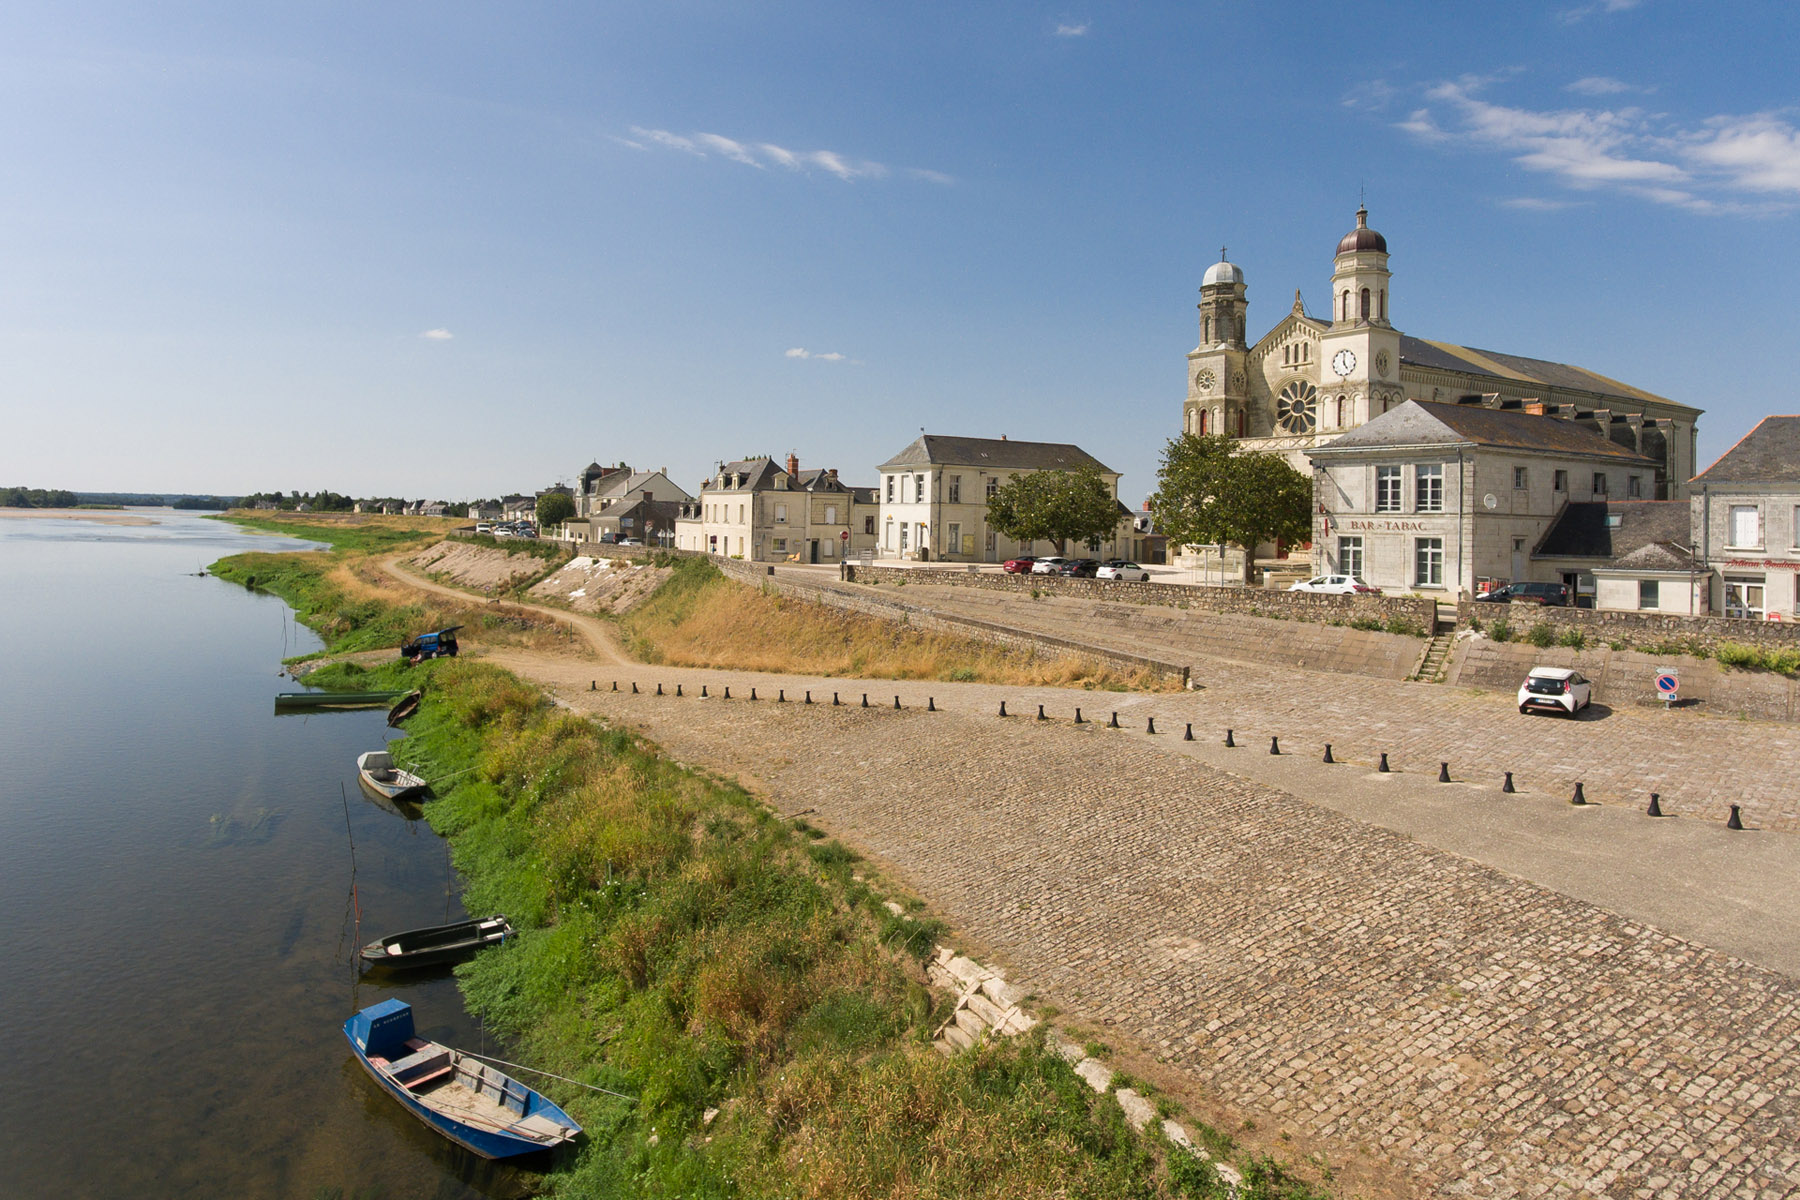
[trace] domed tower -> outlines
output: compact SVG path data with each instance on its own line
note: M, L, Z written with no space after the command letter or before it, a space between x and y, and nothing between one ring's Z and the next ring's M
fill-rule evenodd
M1344 429L1362 424L1399 400L1399 336L1389 318L1389 253L1385 238L1369 226L1366 206L1356 212L1356 226L1339 241L1333 263L1331 325L1319 342L1323 364L1320 383L1321 395L1343 400L1346 414ZM1336 405L1326 404L1326 411L1336 411Z
M1241 433L1247 377L1245 367L1248 350L1246 339L1247 299L1243 270L1228 261L1222 248L1220 261L1207 268L1201 286L1199 346L1188 354L1188 382L1183 431L1194 434Z

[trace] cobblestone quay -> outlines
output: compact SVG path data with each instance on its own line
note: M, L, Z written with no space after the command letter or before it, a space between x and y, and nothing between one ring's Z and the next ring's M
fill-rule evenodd
M949 924L998 953L1022 988L1163 1058L1227 1106L1325 1145L1391 1162L1429 1196L1775 1197L1800 1195L1800 991L1794 980L1151 746L1127 733L990 716L1003 689L958 688L950 712L693 701L585 691L591 666L571 664L560 696L643 729L678 756L753 777L784 810L817 809L815 818L917 890ZM774 677L686 672L715 681L776 683Z

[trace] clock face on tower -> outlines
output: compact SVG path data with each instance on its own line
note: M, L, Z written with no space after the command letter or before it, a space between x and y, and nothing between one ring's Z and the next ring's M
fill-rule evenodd
M1346 349L1342 349L1335 354L1332 360L1333 370L1341 377L1346 377L1354 371L1357 359L1353 351Z
M1374 361L1377 375L1385 379L1388 375L1390 366L1390 358L1387 350L1377 351Z
M1195 375L1195 384L1199 391L1206 392L1211 391L1215 385L1216 379L1212 370L1204 368Z

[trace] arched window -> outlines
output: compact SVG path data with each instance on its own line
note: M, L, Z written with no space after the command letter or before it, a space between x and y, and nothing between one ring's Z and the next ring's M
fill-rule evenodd
M1350 300L1351 294L1347 288L1341 295L1340 320L1348 320L1350 317Z
M1240 409L1237 414L1237 436L1241 437L1245 436L1246 423L1244 410Z
M1346 398L1340 395L1337 399L1336 404L1336 426L1341 428L1345 425L1346 407Z
M1379 311L1380 319L1386 321L1386 298L1385 287L1379 291Z
M1203 437L1208 434L1208 414L1206 410L1200 410L1196 413L1198 420L1198 428L1196 432Z
M1367 319L1371 316L1370 304L1371 298L1369 289L1363 288L1360 294L1360 318Z
M1291 365L1291 358L1292 346L1283 346L1284 356L1284 365Z
M1204 336L1203 340L1210 343L1212 340L1212 321L1210 316L1204 318L1203 322L1204 326Z

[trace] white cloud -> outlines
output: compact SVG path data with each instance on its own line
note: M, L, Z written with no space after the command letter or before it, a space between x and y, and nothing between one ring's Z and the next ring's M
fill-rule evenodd
M819 171L846 182L861 179L884 179L893 172L884 163L868 160L857 160L833 150L794 150L773 143L740 141L717 133L704 132L684 135L665 130L632 127L633 139L614 137L615 141L634 149L668 148L704 158L715 156L761 170L771 164L802 173ZM911 177L945 184L953 182L949 175L923 168L905 168L904 173Z
M814 353L803 348L796 347L785 350L785 357L792 359L812 360L836 363L850 361L843 353L835 352Z
M1573 24L1595 15L1607 15L1630 10L1638 6L1641 0L1596 0L1596 2L1565 10L1558 14L1558 19L1566 24Z
M785 351L785 356L789 358L806 359L811 357L811 354L803 348L791 348Z
M1091 25L1084 22L1079 24L1067 23L1059 23L1054 30L1054 36L1065 38L1085 37L1088 33Z
M1478 93L1492 81L1467 78L1435 85L1425 93L1432 106L1415 111L1397 126L1430 145L1457 145L1503 153L1528 170L1545 173L1578 190L1615 189L1649 200L1702 212L1766 212L1800 203L1800 132L1785 116L1773 113L1713 117L1694 129L1683 129L1664 114L1653 114L1636 107L1535 110L1492 103ZM1732 197L1734 193L1756 195L1755 204Z
M1535 197L1518 197L1499 202L1504 207L1533 211L1558 211L1577 206L1580 202L1569 200L1558 200Z
M1618 94L1642 90L1619 80L1602 76L1591 76L1579 79L1565 86L1565 90L1578 94L1592 96Z
M446 328L434 328L422 332L418 335L422 339L436 341L445 341L452 340L455 336Z
M1340 101L1341 105L1348 108L1376 111L1384 110L1396 94L1396 89L1385 80L1375 79L1358 84L1351 88Z

